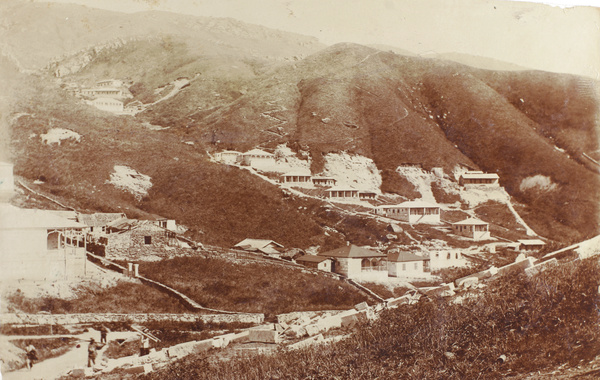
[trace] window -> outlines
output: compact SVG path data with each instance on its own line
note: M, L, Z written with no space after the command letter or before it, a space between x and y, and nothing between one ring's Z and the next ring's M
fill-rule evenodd
M451 253L448 253L447 255L447 259L450 260L451 258Z
M144 236L144 243L148 245L148 244L152 244L152 237L150 236Z
M418 268L418 264L416 261L414 264L414 270L417 270Z
M405 271L406 271L406 265L404 262L402 265L402 270Z

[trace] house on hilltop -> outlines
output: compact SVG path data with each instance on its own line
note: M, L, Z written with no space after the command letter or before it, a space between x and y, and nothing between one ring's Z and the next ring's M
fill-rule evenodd
M325 190L325 197L332 200L350 200L359 199L359 190L355 189L351 187L344 187L340 186L338 187L333 187Z
M440 207L436 204L431 203L419 200L414 201L409 201L394 205L383 205L375 207L373 211L375 214L399 220L413 224L418 224L422 223L427 224L440 224Z
M105 87L111 87L116 88L120 87L124 85L124 83L122 80L114 79L107 79L105 80L97 81L96 83L96 87L104 88Z
M295 260L296 262L309 268L316 269L328 272L332 272L332 264L333 260L330 258L321 256L309 255L303 255Z
M289 172L281 175L281 184L286 186L303 187L313 187L313 184L311 180L311 176L310 172L304 172L299 171L295 172Z
M349 278L366 278L370 277L379 278L388 278L387 257L385 254L353 245L343 247L339 248L330 251L319 253L318 256L332 259L332 266L331 271L345 276Z
M470 217L464 220L458 222L452 223L452 231L457 235L464 236L472 239L476 241L490 239L489 223L483 221L479 219Z
M98 109L114 113L122 113L124 110L123 102L119 100L111 98L105 97L102 97L89 101L89 104L92 105Z
M415 277L420 278L428 276L430 272L429 258L427 257L415 255L409 252L393 252L388 255L388 268L389 276L396 277L408 277L413 278Z
M468 171L460 175L459 181L459 185L466 188L473 187L481 187L485 188L490 187L495 187L499 186L499 178L498 174L494 173L485 173L481 171Z
M4 203L0 207L0 255L2 264L0 268L0 279L5 280L15 280L56 281L86 276L86 243L84 230L86 226L70 219L59 216L48 210L23 209Z
M241 155L241 161L242 165L249 166L258 169L262 169L269 168L275 165L276 161L275 159L275 155L264 151L259 149L253 149Z
M543 241L539 239L520 239L522 240L518 240L519 245L518 248L521 251L533 251L542 249L545 245L546 243Z
M225 151L217 152L214 156L216 161L226 164L232 165L238 163L242 155L242 153L237 151L227 150L223 150Z
M262 239L255 239L247 238L233 246L237 248L252 252L259 252L267 254L278 254L284 247L284 246L272 240Z
M316 177L312 177L312 181L315 186L335 186L337 181L335 178L331 177L326 177L318 176Z

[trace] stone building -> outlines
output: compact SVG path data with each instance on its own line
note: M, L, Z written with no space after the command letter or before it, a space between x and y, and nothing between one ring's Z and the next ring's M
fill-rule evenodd
M372 278L388 278L387 255L379 252L353 245L343 247L339 248L330 251L319 253L318 256L332 259L332 266L331 271L345 276L349 278L359 278L363 279Z

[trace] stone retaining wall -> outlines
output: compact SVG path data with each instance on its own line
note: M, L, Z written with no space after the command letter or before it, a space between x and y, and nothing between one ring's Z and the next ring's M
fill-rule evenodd
M110 323L114 322L135 323L143 324L150 322L196 322L201 321L205 323L245 323L260 324L264 322L264 314L209 314L205 315L195 314L123 314L110 313L56 314L8 314L0 314L0 323L10 325L14 324L19 325L60 325L94 323Z

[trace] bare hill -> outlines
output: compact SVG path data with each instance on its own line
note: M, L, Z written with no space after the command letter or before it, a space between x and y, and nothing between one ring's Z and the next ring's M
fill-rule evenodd
M0 3L0 39L3 51L16 59L25 68L40 68L46 66L52 59L68 55L112 41L176 35L185 36L196 48L201 49L203 44L218 43L221 52L236 52L258 58L279 59L299 57L309 54L323 47L315 38L300 35L248 24L231 19L200 17L153 11L128 14L97 9L71 4L29 2L14 0L7 0Z

